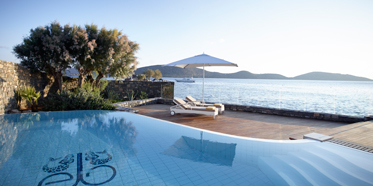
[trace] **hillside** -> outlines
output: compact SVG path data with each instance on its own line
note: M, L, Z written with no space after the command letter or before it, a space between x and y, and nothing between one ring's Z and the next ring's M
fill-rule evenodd
M222 73L205 71L205 78L227 78L250 79L280 79L287 80L285 79L292 80L319 80L342 81L372 81L371 79L345 74L332 73L322 72L312 72L301 75L291 78L278 74L254 74L250 72L246 71L241 71L234 73L228 73L230 74ZM148 68L154 70L159 69L164 77L173 77L182 78L187 77L202 78L203 70L196 68L189 68L183 69L183 68L167 66L163 67L162 65L153 65L155 66L150 66L138 68L135 72L136 75L144 73ZM78 74L77 69L69 69L71 70L66 70L66 74L69 75L74 74Z
M278 74L254 74L250 72L246 71L240 71L235 73L225 74L226 73L210 72L205 70L205 78L228 78L251 79L278 79L301 80L320 80L343 81L372 81L371 79L345 74L330 73L322 72L312 72L291 78ZM159 69L162 73L164 77L181 77L179 78L187 77L202 78L203 69L193 68L187 68L185 69L177 67L172 67L168 66L164 67L161 65L155 65L151 66L139 68L135 71L136 75L144 73L148 68L154 70Z
M139 68L135 71L135 75L144 73L147 69L151 69L154 70L159 69L164 77L178 77L182 78L187 77L202 78L203 76L203 71L202 69L194 68L189 68L183 69L183 68L167 66L163 67L162 65L153 65L155 66L151 66ZM288 79L287 77L277 74L254 74L247 71L241 71L234 73L224 74L226 73L210 72L206 70L205 71L205 77L208 78L229 78L250 79Z
M367 78L354 76L346 74L331 73L321 72L312 72L305 74L294 77L293 79L302 80L329 80L350 81L372 81L372 80Z

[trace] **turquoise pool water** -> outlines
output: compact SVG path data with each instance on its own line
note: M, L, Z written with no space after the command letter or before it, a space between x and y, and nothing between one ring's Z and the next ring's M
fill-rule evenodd
M373 185L373 154L325 142L322 143L310 140L283 141L242 138L192 128L135 114L112 111L67 111L63 112L51 112L5 115L0 116L0 185L155 185L334 185Z

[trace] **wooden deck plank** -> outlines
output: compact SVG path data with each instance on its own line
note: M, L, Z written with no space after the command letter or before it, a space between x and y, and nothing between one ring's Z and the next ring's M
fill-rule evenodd
M139 110L139 114L173 122L193 127L219 132L233 135L265 139L287 140L291 137L298 139L302 139L303 135L314 132L326 135L333 136L334 138L344 140L339 142L334 143L344 145L348 142L351 142L365 146L372 147L373 145L373 122L362 122L350 124L336 122L317 120L297 118L246 112L226 111L223 115L219 115L215 120L210 116L187 114L171 116L169 111L170 105L156 104L137 107L135 109Z

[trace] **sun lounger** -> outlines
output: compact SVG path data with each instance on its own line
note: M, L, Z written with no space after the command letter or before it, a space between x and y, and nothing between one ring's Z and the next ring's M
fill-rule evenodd
M218 115L218 110L217 108L212 106L208 107L201 107L193 106L187 103L181 99L174 99L174 103L177 105L170 107L171 115L174 115L178 113L182 113L197 114L209 115L213 115L214 120L215 118L215 116Z
M192 97L191 96L187 96L186 99L188 102L189 103L193 106L207 107L212 106L216 107L218 110L220 115L221 114L224 112L224 105L220 103L210 104L206 104L202 103L199 101L198 101Z

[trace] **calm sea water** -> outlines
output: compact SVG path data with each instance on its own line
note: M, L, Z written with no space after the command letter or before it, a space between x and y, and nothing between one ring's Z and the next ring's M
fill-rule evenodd
M317 112L355 116L365 116L373 114L373 82L355 81L316 81L294 80L269 80L247 79L231 79L205 78L205 102L216 102L233 104L265 107ZM174 96L177 98L185 98L187 96L192 96L198 100L202 100L202 78L195 78L196 83L185 83L175 82L175 89ZM181 78L166 78L164 80L174 81Z

